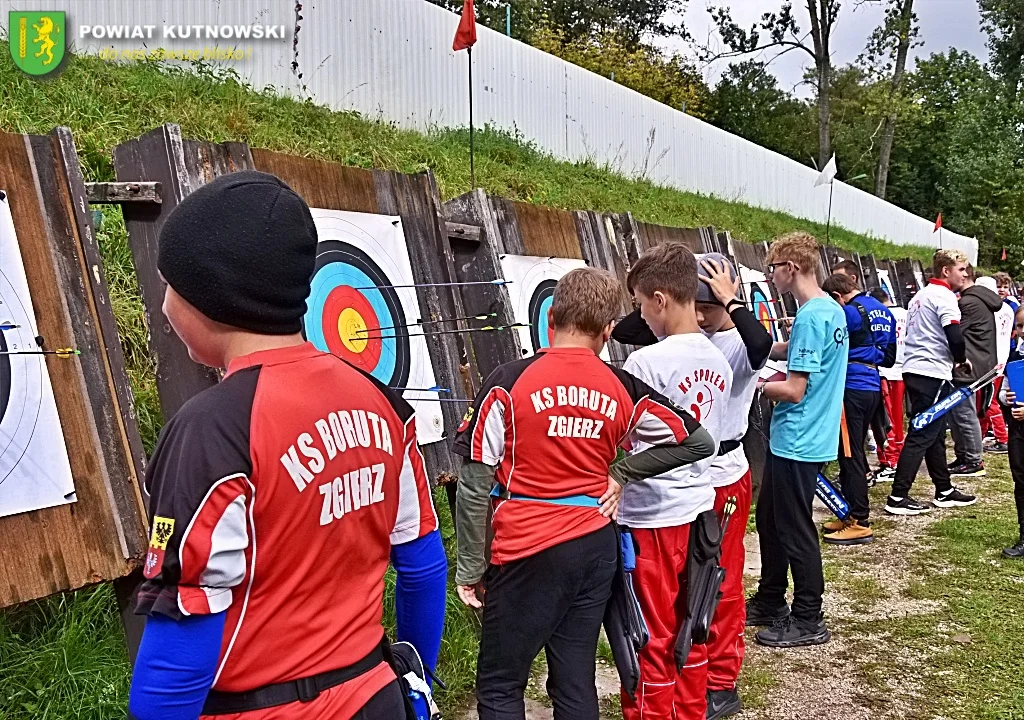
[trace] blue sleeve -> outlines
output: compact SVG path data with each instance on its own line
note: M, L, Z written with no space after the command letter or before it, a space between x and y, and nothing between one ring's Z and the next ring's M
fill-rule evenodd
M813 308L808 308L798 313L791 332L788 348L787 363L788 370L802 372L813 373L821 371L822 357L824 345L824 339L821 319L817 314L813 314Z
M447 588L447 560L439 529L413 541L392 547L391 560L396 572L395 602L398 640L411 643L418 651L425 665L433 671L436 667L440 647L445 615Z
M862 321L859 311L856 308L853 303L842 306L849 332L853 332L861 329Z
M208 693L213 684L219 658L227 613L222 612L217 614L188 616L176 621L161 615L148 617L136 661L129 696L129 712L139 720L195 720L199 716Z

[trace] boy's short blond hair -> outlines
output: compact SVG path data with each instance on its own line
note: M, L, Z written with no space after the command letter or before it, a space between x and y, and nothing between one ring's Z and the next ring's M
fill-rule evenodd
M767 256L766 263L770 265L774 263L792 262L798 267L801 274L809 274L817 276L820 264L819 245L815 237L803 231L796 231L776 237L771 244Z
M678 242L668 242L656 246L644 252L630 270L627 279L627 288L631 294L638 291L649 297L653 297L654 293L660 291L680 304L695 302L698 286L696 257L688 247Z
M969 265L969 260L965 253L956 249L939 249L934 253L932 266L933 276L937 278L941 277L943 268L950 267L962 262Z
M570 271L558 281L554 290L551 309L553 325L557 328L570 329L591 336L599 336L612 321L619 316L622 302L621 285L613 275L605 270L587 267Z

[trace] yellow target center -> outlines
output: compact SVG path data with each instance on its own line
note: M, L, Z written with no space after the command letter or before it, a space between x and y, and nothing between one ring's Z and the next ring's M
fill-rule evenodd
M360 353L365 349L368 343L367 326L361 314L353 308L346 308L340 314L338 320L338 328L339 336L346 348L351 352Z

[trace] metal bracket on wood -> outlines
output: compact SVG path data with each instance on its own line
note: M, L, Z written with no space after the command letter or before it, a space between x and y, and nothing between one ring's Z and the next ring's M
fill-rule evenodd
M483 229L481 226L454 222L446 222L446 228L448 236L472 241L478 243L482 242L482 235Z
M132 202L144 202L161 204L161 182L101 182L99 183L85 183L87 200L91 204L118 204Z

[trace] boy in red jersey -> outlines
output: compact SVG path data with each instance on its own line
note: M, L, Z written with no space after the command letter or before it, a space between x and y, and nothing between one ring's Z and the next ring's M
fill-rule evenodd
M481 720L525 718L524 694L533 659L544 648L548 659L548 688L556 720L598 717L595 662L598 637L618 563L617 533L612 525L623 485L711 456L715 442L690 414L679 408L628 373L603 363L597 356L609 338L620 303L620 285L608 272L587 267L569 272L557 284L548 318L554 334L551 346L532 357L500 366L486 380L455 441L454 451L466 458L460 477L457 528L459 555L456 579L461 599L471 607L485 607L477 679L478 710ZM654 446L613 465L619 443L626 438ZM485 561L488 499L494 499L493 538L489 569Z
M393 544L411 544L437 536L438 525L416 440L413 410L374 379L303 341L300 331L316 255L317 233L308 208L298 195L273 175L248 171L223 176L195 191L176 208L161 229L158 266L168 285L162 310L196 362L227 369L224 381L192 398L167 423L146 472L153 532L136 611L149 616L135 667L129 706L136 718L170 720L229 714L249 720L326 717L342 720L394 720L405 713L402 693L382 651L383 579ZM430 589L444 598L444 571Z

